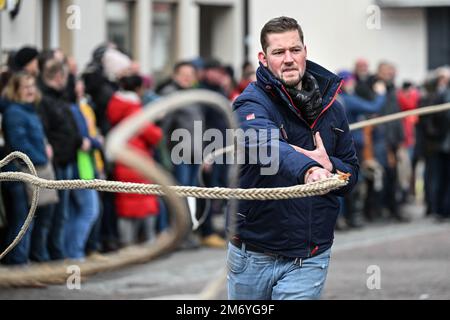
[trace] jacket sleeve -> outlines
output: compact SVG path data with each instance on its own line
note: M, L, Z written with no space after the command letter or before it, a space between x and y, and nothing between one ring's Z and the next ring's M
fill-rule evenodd
M246 161L256 160L248 154L257 154L256 164L263 168L275 168L276 170L269 170L267 175L278 174L291 181L293 185L304 183L304 176L307 170L313 166L321 166L319 163L300 153L296 152L292 146L284 140L280 133L280 129L274 121L267 110L261 105L255 102L246 102L235 110L240 126L244 133L248 133L252 131L256 133L256 139L246 139L242 142L246 156ZM261 159L258 152L260 148L268 148L265 150L271 150L266 154L270 154L268 161Z
M163 134L161 128L153 124L149 124L143 131L142 134L145 139L150 146L155 146L161 141Z
M343 131L338 134L334 157L333 155L329 157L333 165L333 172L339 171L351 174L349 182L346 186L332 192L334 194L338 196L342 196L351 191L357 182L358 178L359 165L353 140L345 113L341 105L337 102L335 102L335 106L337 109L338 115L340 119L340 127Z
M366 100L358 96L354 95L346 95L344 98L346 110L347 108L349 112L360 113L374 113L379 112L386 101L386 95L377 95L373 101Z

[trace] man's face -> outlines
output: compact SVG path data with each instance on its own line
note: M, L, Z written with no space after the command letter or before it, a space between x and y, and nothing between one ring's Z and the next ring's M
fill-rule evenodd
M224 71L220 68L207 68L209 69L205 69L205 71L204 76L206 81L212 85L221 86L224 80Z
M267 35L267 40L268 46L265 54L263 51L258 54L259 61L271 71L277 78L281 80L287 85L293 87L297 87L305 73L307 52L306 48L301 40L297 30L294 30L281 33L271 33Z
M35 58L27 64L24 68L25 71L30 74L36 77L39 75L39 71L38 60L39 59Z
M67 86L68 78L68 74L67 70L66 70L59 72L55 77L55 81L56 89L58 90L62 90Z
M188 65L184 65L179 68L174 76L174 80L178 83L179 86L185 89L192 88L195 84L197 82L196 71L193 67Z
M379 66L377 75L379 79L388 83L393 81L395 77L395 69L393 66L386 64L382 64L384 65Z
M368 62L365 60L361 59L357 61L355 65L355 73L359 76L364 76L368 74L369 73L369 69Z

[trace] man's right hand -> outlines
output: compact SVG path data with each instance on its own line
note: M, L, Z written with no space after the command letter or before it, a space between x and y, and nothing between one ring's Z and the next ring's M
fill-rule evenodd
M319 167L315 166L310 168L309 168L306 174L305 173L305 178L304 180L305 184L319 181L324 180L332 176L332 173L326 169Z
M331 161L330 160L322 140L319 132L316 132L315 137L317 145L316 149L314 150L307 150L297 146L291 144L291 145L296 151L301 153L317 162L322 166L329 171L333 171L333 165Z

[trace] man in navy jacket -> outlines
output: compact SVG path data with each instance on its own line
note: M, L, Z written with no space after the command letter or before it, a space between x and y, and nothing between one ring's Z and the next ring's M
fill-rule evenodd
M334 228L339 209L338 197L350 192L357 180L358 163L354 146L344 111L340 104L335 100L341 85L341 79L324 68L306 59L307 51L303 41L303 33L295 18L281 17L268 21L261 31L262 50L258 56L260 65L257 71L257 81L248 86L235 102L233 107L244 132L251 130L256 131L258 135L256 142L249 138L243 142L246 157L253 159L249 154L257 147L272 147L270 162L276 162L277 171L265 175L263 169L275 164L262 161L247 161L240 169L240 187L245 188L266 188L290 186L322 180L339 171L351 174L349 184L326 195L282 200L240 201L238 212L232 217L231 240L228 250L228 294L230 299L319 299L325 281L334 235Z

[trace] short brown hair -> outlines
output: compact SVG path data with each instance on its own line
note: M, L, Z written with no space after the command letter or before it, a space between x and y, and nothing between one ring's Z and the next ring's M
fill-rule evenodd
M44 81L46 81L53 80L57 74L61 73L65 74L67 72L66 65L62 62L56 59L49 59L45 64L43 72L43 77Z
M2 96L6 98L8 101L15 102L19 103L23 101L20 100L20 86L21 82L25 79L33 79L35 82L35 87L36 85L36 78L32 75L23 71L13 73L6 86L4 89ZM41 94L37 87L36 88L36 99L35 104L39 103L41 99Z
M264 26L261 31L260 38L261 46L265 54L268 46L267 35L271 33L283 33L288 31L297 30L299 34L302 43L304 43L304 39L303 32L301 27L295 19L284 16L274 18L267 22Z

